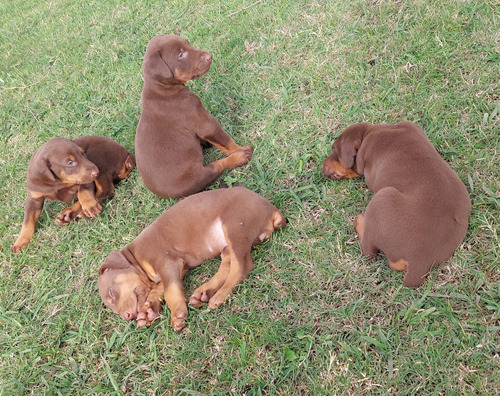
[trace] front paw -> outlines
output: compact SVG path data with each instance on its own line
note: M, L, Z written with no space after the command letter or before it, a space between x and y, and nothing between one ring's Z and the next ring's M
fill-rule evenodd
M148 327L152 325L152 324L159 316L158 312L154 310L150 307L148 302L147 302L143 305L145 305L145 309L138 313L137 318L137 326L140 328L144 327L144 326Z
M70 207L66 209L65 209L58 214L55 220L56 224L61 225L66 225L77 218L82 216L79 216L80 210L75 210L71 207Z
M89 217L95 217L102 211L102 207L99 202L96 199L93 203L87 206L82 205L82 212L84 216Z
M28 243L19 243L16 241L13 245L11 249L13 253L17 253L21 252Z
M158 297L152 296L150 295L139 312L137 316L137 326L140 328L145 326L147 327L151 326L154 321L159 317L159 313L161 309L162 303L162 299Z
M234 159L236 167L243 166L247 164L251 160L253 152L253 148L250 146L243 146L242 149L235 152L230 155L230 157Z
M208 302L209 298L209 297L206 291L195 291L191 297L190 296L189 305L190 305L195 308L199 308L203 306L204 303Z
M220 306L223 305L228 295L229 294L224 292L220 290L209 300L208 307L210 309L215 309Z
M183 329L185 326L185 321L187 317L187 310L179 310L175 312L171 312L171 326L175 331L179 331Z

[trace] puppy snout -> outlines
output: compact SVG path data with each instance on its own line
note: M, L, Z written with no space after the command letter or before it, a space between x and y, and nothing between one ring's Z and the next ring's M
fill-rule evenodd
M126 311L125 311L122 316L126 321L130 321L130 320L134 319L135 315L133 313Z
M94 179L97 178L98 174L99 176L99 171L96 167L96 169L92 169L90 172L90 176Z
M325 163L323 163L322 166L322 170L323 174L328 175L329 169L327 164Z
M210 64L211 63L213 58L211 53L206 53L204 56L204 58L205 62Z

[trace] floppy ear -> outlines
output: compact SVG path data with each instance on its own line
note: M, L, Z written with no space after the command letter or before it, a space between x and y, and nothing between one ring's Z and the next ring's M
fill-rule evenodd
M160 50L156 48L150 51L146 51L143 67L144 76L145 74L152 78L158 80L166 80L174 78L171 69L167 62L167 60L162 57Z
M353 167L355 160L356 155L359 148L361 144L361 138L357 137L353 139L346 139L342 142L341 153L340 157L341 157L344 168L349 169Z
M37 158L35 162L29 164L28 171L29 176L28 178L32 184L38 187L37 191L43 192L45 186L48 181L52 183L56 181L57 176L52 172L50 160L46 156L42 156Z
M122 253L117 251L112 251L107 257L99 269L98 275L102 275L106 270L111 269L123 269L130 268L131 265Z

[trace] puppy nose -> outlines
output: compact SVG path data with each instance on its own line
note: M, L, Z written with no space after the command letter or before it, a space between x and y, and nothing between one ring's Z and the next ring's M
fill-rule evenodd
M211 63L212 59L212 54L208 53L205 56L205 60L207 63Z
M127 311L125 311L123 315L123 318L128 321L132 319L133 319L134 315L131 313Z
M322 171L325 175L328 174L329 169L327 165L325 164L323 164L322 167Z
M93 178L97 178L98 174L99 176L99 171L97 168L96 170L92 170L90 173L90 176Z

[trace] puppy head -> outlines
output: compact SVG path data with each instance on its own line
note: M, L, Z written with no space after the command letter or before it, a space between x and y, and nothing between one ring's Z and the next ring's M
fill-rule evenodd
M28 177L33 184L43 184L47 182L58 182L66 184L86 184L94 181L99 173L98 167L86 158L84 150L75 143L68 139L60 138L52 138L35 152L28 166Z
M192 47L186 39L173 35L160 35L151 39L148 44L144 58L143 69L145 79L150 78L168 84L183 84L189 80L193 80L203 75L209 70L212 60L212 55L208 52Z
M104 304L114 312L118 314L124 319L128 321L137 317L139 311L146 301L152 287L151 283L132 265L128 261L122 253L113 250L108 256L100 268L98 274L99 293Z
M361 145L365 132L371 124L367 123L359 123L351 126L344 131L334 142L331 149L331 153L324 161L322 165L322 171L325 176L337 180L358 177L361 175L357 173L356 166L356 157L358 150Z

